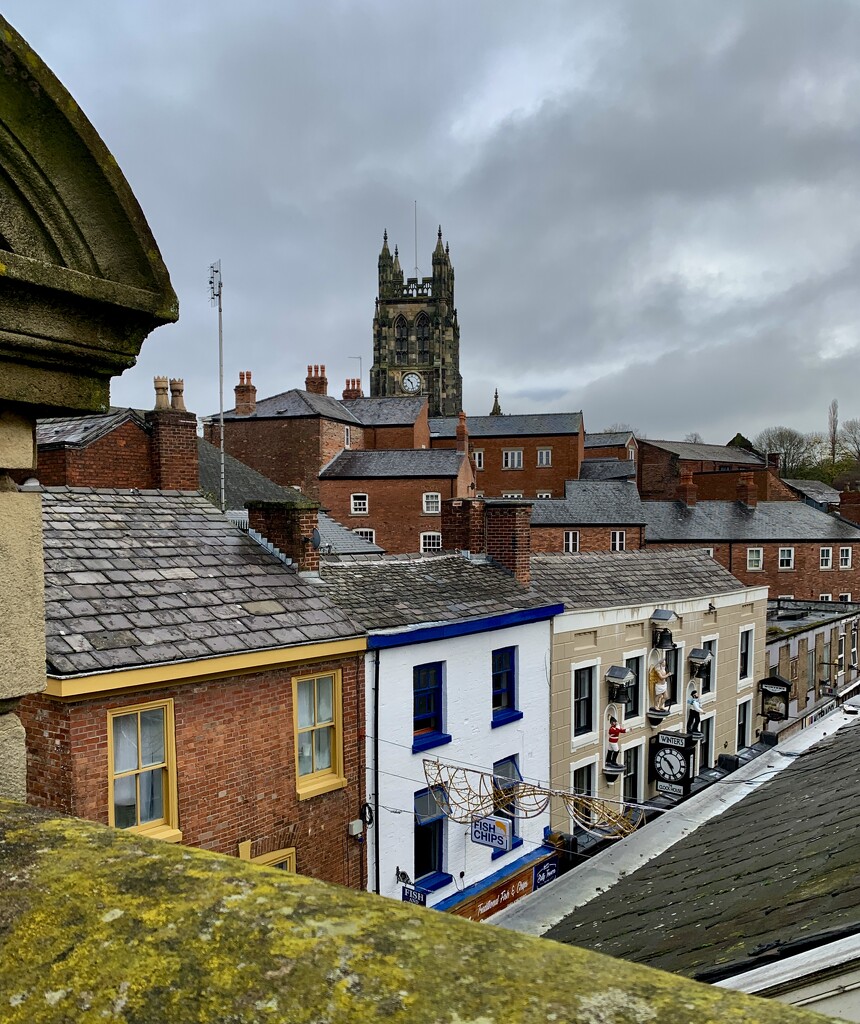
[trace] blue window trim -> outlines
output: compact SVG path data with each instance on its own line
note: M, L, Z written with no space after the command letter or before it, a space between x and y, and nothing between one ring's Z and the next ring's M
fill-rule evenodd
M435 732L413 737L412 753L416 753L452 742L452 736L449 734Z
M491 691L493 704L498 699L502 705L498 707L493 706L493 720L499 719L503 721L509 720L504 716L517 710L517 646L510 646L492 651L491 657L492 687Z
M421 738L428 735L433 736L443 735L443 662L439 661L413 666L413 728L414 738L413 743L420 742Z
M416 880L414 884L416 889L427 893L439 890L453 881L453 876L445 872L434 872Z
M520 836L513 836L512 841L511 850L513 850L523 845L523 838ZM493 850L491 857L492 860L496 860L504 856L511 851Z
M494 712L490 727L494 729L502 726L520 720L524 717L524 713L518 710L504 709Z

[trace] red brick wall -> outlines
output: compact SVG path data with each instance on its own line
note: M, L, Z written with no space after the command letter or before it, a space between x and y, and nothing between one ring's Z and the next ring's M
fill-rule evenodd
M296 486L309 497L317 499L319 495L318 476L319 469L344 448L344 424L316 417L284 419L225 420L225 451L277 483L286 486ZM204 437L216 446L220 444L220 427L217 420L204 426ZM359 426L351 425L351 448L364 449L363 429Z
M629 446L620 445L601 447L594 447L584 448L584 459L607 458L615 458L624 461L636 462L628 454L629 449L636 452L636 444L634 440Z
M441 515L424 514L422 497L425 492L439 492L443 501L448 498L469 496L468 488L452 478L411 478L387 479L320 480L320 500L323 508L328 510L333 518L350 529L374 529L376 533L375 542L389 553L411 553L420 551L420 533L425 532L441 532ZM354 493L367 493L369 515L352 515L350 497Z
M582 434L540 437L486 438L469 436L469 449L472 456L477 449L484 451L484 469L476 472L476 490L488 497L501 497L503 492L520 491L524 498L535 498L538 491L550 491L553 497L564 497L564 480L578 479L582 453ZM503 449L523 449L523 468L519 470L502 470ZM537 448L552 448L552 465L548 467L537 467ZM432 438L432 448L456 448L456 438Z
M196 416L187 412L170 409L146 412L146 421L150 431L150 456L155 487L160 489L199 490L199 475Z
M860 599L860 543L846 544L829 544L787 541L782 543L761 543L685 544L647 543L646 548L712 547L715 559L728 568L737 579L750 586L770 586L770 596L790 595L799 600L818 599L820 594L830 593L835 603L840 593L850 593L854 600ZM764 570L747 570L747 547L762 547ZM780 547L793 547L795 569L781 571L778 566L778 552ZM839 570L839 547L852 547L852 568ZM828 570L820 570L820 547L832 547L832 561L835 568Z
M296 824L297 872L328 881L361 889L365 876L364 845L347 836L347 822L358 817L364 798L364 759L363 752L364 680L363 655L296 668L270 671L65 705L40 694L26 698L19 706L28 737L28 801L107 824L108 816L107 710L173 697L174 705L180 828L184 844L235 856L240 841L260 838L287 825ZM302 801L297 800L292 697L292 678L341 669L343 696L343 753L347 788Z
M533 553L564 552L564 534L568 528L579 531L580 552L610 551L611 529L625 529L625 550L636 550L644 546L642 535L645 529L637 525L631 526L621 525L617 527L589 526L554 527L532 526L531 533L531 549Z
M735 500L739 473L752 471L759 488L759 500L766 500L766 491L772 486L769 481L759 480L759 474L766 472L744 463L720 463L721 469L713 461L683 460L663 449L653 446L645 440L640 440L637 470L637 481L641 498L645 500L674 500L682 468L689 468L694 475L694 482L699 485L699 474L714 477L725 476L725 482L716 481L704 484L698 495L699 499L723 497L723 489L728 488L730 493L724 495L723 500ZM787 489L777 482L774 492L779 499ZM713 488L713 492L705 493L704 488ZM774 476L768 474L771 480L777 480Z
M40 482L46 486L80 486L151 489L156 486L151 460L149 435L137 422L127 421L108 434L82 449L56 449L39 451L37 473ZM196 461L196 427L194 456Z
M732 501L737 500L739 472L724 472L708 470L694 473L693 481L697 488L697 500L723 500ZM757 493L758 500L790 500L794 501L799 500L798 496L771 472L765 469L750 471ZM680 465L690 465L685 462Z
M416 430L411 426L403 426L391 427L377 426L377 427L364 427L365 439L365 445L368 449L387 450L413 449L423 447L429 447L429 430L425 440L421 443L416 443Z

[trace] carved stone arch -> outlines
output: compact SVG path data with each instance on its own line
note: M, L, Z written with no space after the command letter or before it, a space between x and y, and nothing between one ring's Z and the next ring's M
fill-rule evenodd
M426 313L422 311L417 316L415 322L415 329L417 356L417 362L421 364L426 364L430 363L430 349L431 327L430 319Z
M0 16L0 189L4 199L0 206L0 400L36 406L42 414L64 410L100 410L109 404L109 378L134 364L145 336L155 327L178 319L178 303L158 248L135 197L111 154L70 95L19 34Z

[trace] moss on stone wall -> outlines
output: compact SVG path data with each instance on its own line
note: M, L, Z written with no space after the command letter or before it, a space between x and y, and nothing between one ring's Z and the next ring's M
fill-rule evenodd
M259 1022L440 1022L480 1024L499 1022L686 1022L730 1024L813 1022L827 1018L706 986L547 941L522 936L204 852L163 844L75 819L52 816L18 804L0 801L0 1019L9 1024L124 1021L136 1024Z

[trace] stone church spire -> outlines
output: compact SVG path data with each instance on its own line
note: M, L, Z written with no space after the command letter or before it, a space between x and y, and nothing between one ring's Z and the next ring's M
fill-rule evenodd
M489 415L494 416L502 416L502 411L500 407L498 394L498 390L496 387L495 391L494 400L493 406Z

